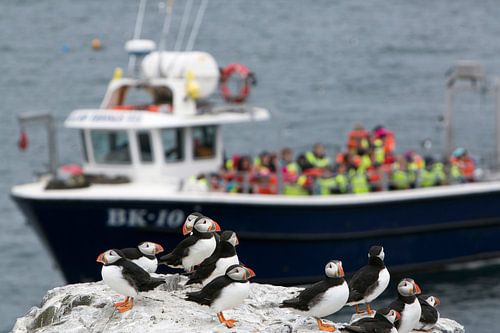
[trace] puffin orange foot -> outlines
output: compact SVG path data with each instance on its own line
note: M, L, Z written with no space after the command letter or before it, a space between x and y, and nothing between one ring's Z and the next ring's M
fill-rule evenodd
M220 322L226 325L227 328L232 328L237 321L236 320L228 319L230 320L225 319L225 318L222 312L217 313L217 315Z
M326 324L320 319L316 319L317 321L318 327L320 331L334 332L336 330L334 326L330 324Z
M355 309L356 313L357 314L361 313L361 312L358 304L355 305L356 311Z
M368 303L366 304L367 312L369 315L372 315L374 312L371 308L370 304Z
M126 297L125 300L118 302L114 303L115 308L116 307L120 307L128 303L129 299L129 297Z
M118 312L121 313L128 311L133 308L133 298L130 298L124 305L117 307Z

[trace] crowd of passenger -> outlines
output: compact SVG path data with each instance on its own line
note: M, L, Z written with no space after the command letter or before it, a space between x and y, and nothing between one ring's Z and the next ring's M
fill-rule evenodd
M210 191L245 193L299 195L323 195L353 193L364 193L388 190L399 190L465 183L474 181L475 161L464 148L457 148L447 160L437 160L429 156L423 156L410 149L403 154L395 154L396 142L394 133L383 126L377 126L370 132L359 124L348 134L347 143L344 150L336 155L334 160L328 157L325 147L322 143L315 143L311 150L296 156L291 148L284 148L279 154L271 152L263 152L256 157L235 155L225 161L223 168L217 173L195 177L190 180L191 185L196 185Z

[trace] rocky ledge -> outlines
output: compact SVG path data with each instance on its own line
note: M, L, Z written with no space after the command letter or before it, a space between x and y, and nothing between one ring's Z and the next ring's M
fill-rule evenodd
M289 288L253 283L251 294L244 304L233 310L228 310L225 317L239 320L233 329L228 329L217 321L215 314L207 307L183 300L186 291L195 290L197 287L184 287L185 278L178 275L167 275L167 283L137 299L132 310L121 314L116 311L112 304L122 298L101 282L69 285L50 290L44 298L40 307L33 307L25 316L18 319L13 329L13 333L45 333L66 332L71 333L106 332L168 332L172 333L191 332L260 332L278 333L293 332L318 332L316 323L312 318L306 319L286 309L278 308L279 303L299 290L299 288ZM442 318L432 333L465 333L464 327L453 320ZM335 324L339 328L346 324Z

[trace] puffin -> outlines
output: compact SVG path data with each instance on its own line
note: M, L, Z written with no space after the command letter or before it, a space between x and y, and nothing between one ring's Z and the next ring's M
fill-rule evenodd
M151 242L142 242L135 248L125 248L120 250L126 259L127 259L138 265L149 273L155 273L157 269L158 263L156 256L156 254L160 253L164 251L163 247L161 245Z
M385 254L382 246L372 246L369 251L368 256L368 264L355 273L349 282L350 293L347 305L351 306L356 305L356 313L360 313L359 304L366 304L367 313L372 314L373 312L370 306L371 302L384 292L388 285L390 280L390 274L384 263Z
M196 266L212 255L216 248L218 237L215 236L215 232L221 230L218 224L209 218L203 216L197 218L193 225L193 234L182 240L172 252L160 258L159 262L174 268L183 268L187 272L192 272Z
M203 217L204 215L198 212L194 212L190 214L189 214L186 219L183 225L182 230L183 235L186 236L189 234L191 234L193 227L195 221L199 218Z
M310 316L315 318L318 324L319 330L332 332L336 329L333 325L324 323L321 318L335 313L341 309L347 302L349 295L349 288L347 283L344 278L344 273L341 260L332 260L325 265L325 278L318 282L303 290L294 298L282 301L280 308L290 308L306 316Z
M217 245L216 249L213 254L201 263L190 277L186 284L187 285L196 283L200 283L204 286L217 277L224 275L228 267L239 264L239 259L237 254L235 248L239 243L236 233L234 231L226 230L220 235L220 241Z
M358 320L354 323L343 328L341 331L345 332L362 333L398 333L397 329L394 327L394 323L399 320L401 316L400 313L393 309L388 308L384 308L376 311L374 317L368 317L362 318Z
M232 328L237 321L232 319L226 319L223 314L224 310L231 309L241 304L248 296L250 292L250 286L249 279L255 276L253 270L240 264L228 267L224 275L216 278L206 285L200 291L187 293L185 300L195 302L201 305L206 305L216 312L220 323L225 324L227 328Z
M151 291L166 281L160 278L151 277L149 273L133 262L125 258L123 253L119 250L115 249L111 249L104 252L98 256L96 261L102 263L101 275L105 284L118 293L126 297L124 301L115 303L114 305L120 314L133 308L133 299L141 292Z
M401 318L395 325L399 333L408 333L417 327L421 316L421 307L417 297L421 292L421 290L417 283L412 279L408 278L404 278L399 283L397 288L398 292L398 298L390 304L390 308L397 311L401 314Z
M416 328L419 330L427 331L432 329L440 318L440 314L436 307L437 305L441 304L440 298L433 296L428 296L420 295L417 297L421 307L421 316L418 324Z

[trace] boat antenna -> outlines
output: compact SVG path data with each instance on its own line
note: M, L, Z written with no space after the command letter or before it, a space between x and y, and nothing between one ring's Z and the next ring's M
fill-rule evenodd
M170 29L172 18L172 14L173 10L174 0L166 0L166 13L160 38L159 49L158 74L159 72L160 76L164 76L161 70L162 66L162 58L161 53L165 50L166 42Z
M188 40L185 51L189 52L193 49L195 41L200 29L204 14L205 13L208 2L208 0L202 0L200 7L198 9L193 26L191 33Z
M142 32L143 23L144 19L147 0L140 0L136 21L134 32L133 39L139 39ZM129 73L132 73L135 67L137 58L135 54L131 54L129 58L128 69Z
M187 0L186 3L184 10L182 19L178 34L177 35L176 42L174 47L174 51L180 51L184 40L188 24L193 2L193 0Z

